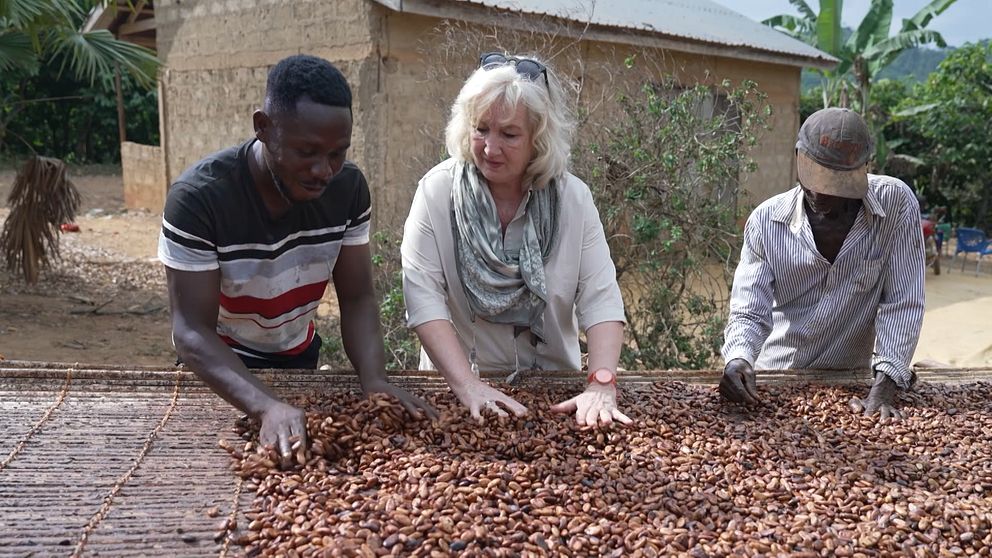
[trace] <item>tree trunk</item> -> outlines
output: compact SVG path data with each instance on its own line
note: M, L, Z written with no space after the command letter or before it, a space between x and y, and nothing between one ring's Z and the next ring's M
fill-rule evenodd
M866 119L870 118L870 107L869 103L871 86L870 82L870 78L866 77L860 82L861 96L861 113Z
M82 128L77 137L76 152L81 161L89 162L93 162L92 156L91 141L92 132L94 117L92 112L89 112L86 117Z
M126 125L124 105L121 80L121 74L119 66L115 66L115 75L114 73L117 107L119 141L122 145L126 140Z
M978 206L976 214L976 227L988 232L990 219L989 218L990 202L992 202L992 183L986 181L985 186L982 190L982 194Z

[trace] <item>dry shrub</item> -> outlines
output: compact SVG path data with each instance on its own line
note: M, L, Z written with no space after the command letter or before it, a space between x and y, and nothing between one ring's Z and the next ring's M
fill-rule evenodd
M31 283L37 282L41 269L48 268L59 256L59 237L61 224L73 221L81 201L79 192L67 177L65 163L57 159L36 156L29 159L18 173L8 199L10 212L0 235L0 244L9 270L13 272L20 268L26 282Z

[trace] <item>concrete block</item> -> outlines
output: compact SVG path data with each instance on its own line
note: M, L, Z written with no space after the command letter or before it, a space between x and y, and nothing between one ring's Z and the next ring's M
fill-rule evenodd
M158 213L163 210L168 185L165 175L163 152L160 146L144 145L131 142L123 142L121 146L122 174L124 189L124 198L125 206L130 209L144 208Z

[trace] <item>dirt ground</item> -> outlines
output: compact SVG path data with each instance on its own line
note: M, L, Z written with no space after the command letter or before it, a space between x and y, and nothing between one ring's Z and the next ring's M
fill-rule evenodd
M121 176L75 174L71 177L84 198L77 222L81 232L63 234L61 245L63 261L44 273L37 285L26 285L20 277L0 268L0 358L37 361L99 364L168 366L174 363L164 273L155 256L161 214L124 209ZM954 262L947 256L940 277L927 272L927 312L914 362L926 359L958 366L992 366L992 276L992 260L986 262L981 274L976 275L973 258L962 273L960 260ZM0 223L8 214L6 199L15 173L0 170ZM330 299L320 313L326 314L333 303Z
M63 234L60 246L63 261L44 273L37 285L26 285L22 278L0 269L0 355L7 359L125 365L132 364L168 366L175 361L171 345L167 295L164 284L164 273L156 258L157 237L161 216L144 211L128 211L123 208L123 186L119 175L75 175L71 177L82 196L82 206L76 221L81 232ZM14 172L0 172L0 220L4 220L9 212L7 198L15 176Z

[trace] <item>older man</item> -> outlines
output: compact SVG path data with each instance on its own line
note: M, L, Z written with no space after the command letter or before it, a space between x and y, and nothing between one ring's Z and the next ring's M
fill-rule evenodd
M754 369L861 369L871 367L875 377L867 398L851 400L852 410L884 417L901 417L895 406L896 392L909 389L915 379L909 365L918 340L924 311L924 252L918 201L904 182L892 177L867 173L867 164L873 152L872 136L862 117L849 109L830 108L813 113L801 127L796 145L799 185L760 204L746 223L741 259L734 278L730 312L722 353L726 363L719 391L728 400L745 403L758 402Z

